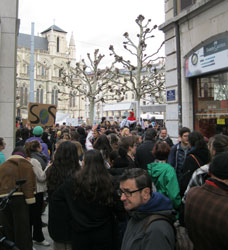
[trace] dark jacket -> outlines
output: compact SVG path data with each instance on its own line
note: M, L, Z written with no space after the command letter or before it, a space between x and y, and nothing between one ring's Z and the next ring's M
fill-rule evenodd
M114 208L103 205L96 201L90 202L81 197L74 199L73 186L73 181L69 180L60 186L52 195L51 204L49 212L49 234L55 241L60 242L72 241L72 249L82 250L86 249L99 249L103 243L107 245L111 248L113 241L113 216ZM93 247L97 245L97 248Z
M122 157L118 156L114 161L114 168L134 168L138 167L138 166L137 162L132 160L131 157L130 158L127 154L126 157Z
M191 188L187 195L185 207L185 223L188 230L189 235L194 244L194 250L223 250L227 249L228 243L228 239L227 235L228 229L228 222L227 218L228 212L228 192L219 187L214 186L213 184L206 183L200 187L195 187Z
M194 146L188 153L183 165L182 170L180 182L179 181L180 187L180 194L182 198L186 189L194 171L200 167L208 163L210 159L210 154L208 149L206 148L204 148L196 149Z
M167 137L163 139L162 137L159 137L157 141L163 141L167 142L167 144L171 147L174 145L172 140L168 135Z
M130 212L132 217L129 221L127 227L123 240L121 250L140 250L138 249L147 250L175 250L175 236L173 228L170 223L164 220L158 220L151 223L144 234L143 228L147 221L150 215L155 214L160 214L168 216L171 220L173 218L171 209L172 209L171 201L163 195L159 193L153 193L150 199L146 204L141 206L134 211Z
M42 153L47 157L48 161L50 160L50 156L48 150L47 144L43 142L43 140L39 137L31 137L27 139L26 142L28 142L36 140L40 142L42 146Z
M182 167L185 159L190 150L190 148L189 147L186 151L182 148L181 143L181 142L178 143L172 146L172 148L171 148L167 163L174 167L176 172L178 181L181 179Z
M137 148L136 153L136 160L138 163L138 167L142 168L146 170L147 170L147 164L152 163L155 159L152 153L152 150L154 146L155 142L150 140L146 140Z

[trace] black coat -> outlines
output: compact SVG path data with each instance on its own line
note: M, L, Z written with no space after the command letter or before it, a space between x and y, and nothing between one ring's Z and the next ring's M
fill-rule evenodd
M150 140L146 140L137 148L136 153L136 162L138 163L138 167L143 169L147 170L147 164L152 163L155 159L152 153L152 150L154 146L155 142Z
M183 165L182 170L180 181L180 194L182 198L192 176L193 172L201 166L202 166L208 163L210 159L210 154L209 150L205 147L206 148L195 149L197 148L192 148L187 155Z

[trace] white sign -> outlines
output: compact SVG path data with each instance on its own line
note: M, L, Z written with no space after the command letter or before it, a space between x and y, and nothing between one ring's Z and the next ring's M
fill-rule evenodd
M66 125L69 126L78 126L79 124L78 123L78 119L76 118L66 118Z
M191 77L218 70L223 69L228 67L228 37L224 37L224 38L219 39L212 42L208 44L196 51L190 56L185 60L185 76L187 77Z

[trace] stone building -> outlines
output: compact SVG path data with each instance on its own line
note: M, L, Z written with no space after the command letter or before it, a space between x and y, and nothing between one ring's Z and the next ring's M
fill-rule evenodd
M187 126L193 129L201 131L208 138L216 133L222 133L227 134L228 128L228 32L227 28L228 12L228 0L165 0L165 22L159 27L165 34L166 72L166 85L167 89L166 94L167 99L166 122L170 135L174 138L178 138L178 128L182 126Z
M81 95L75 91L71 91L69 88L60 86L62 80L61 73L61 69L62 67L66 68L69 61L73 67L76 61L76 51L74 38L72 33L69 44L67 44L67 32L55 25L53 25L41 33L41 36L34 36L34 102L48 104L56 104L58 112L69 114L72 118L84 117L84 102ZM27 118L27 106L29 99L29 88L30 80L29 76L30 54L30 47L31 35L23 34L19 33L18 37L17 46L18 44L17 55L17 116L24 118Z

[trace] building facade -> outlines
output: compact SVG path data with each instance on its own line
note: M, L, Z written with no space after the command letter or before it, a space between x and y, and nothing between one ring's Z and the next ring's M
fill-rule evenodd
M67 32L55 25L53 25L41 33L41 36L34 36L34 102L46 104L52 104L57 105L58 112L69 114L71 118L77 118L84 119L84 102L81 95L74 90L60 84L62 82L61 69L67 67L67 63L71 62L72 67L76 61L76 51L74 38L72 33L69 45L68 45L66 36ZM23 118L27 118L28 113L27 108L29 100L29 94L30 78L29 73L31 49L30 50L31 35L23 34L19 34L17 44L18 45L17 52L17 116Z
M166 96L167 100L166 119L166 123L170 135L174 138L178 139L178 127L186 126L199 131L208 138L217 133L222 133L227 134L228 130L228 33L227 29L228 11L228 1L224 0L165 0L165 22L159 27L165 34L166 72Z
M19 22L18 21L18 0L1 0L0 3L0 137L4 138L6 142L6 148L3 152L8 159L13 149L14 145L15 123L15 97L16 75L16 48L18 29Z

